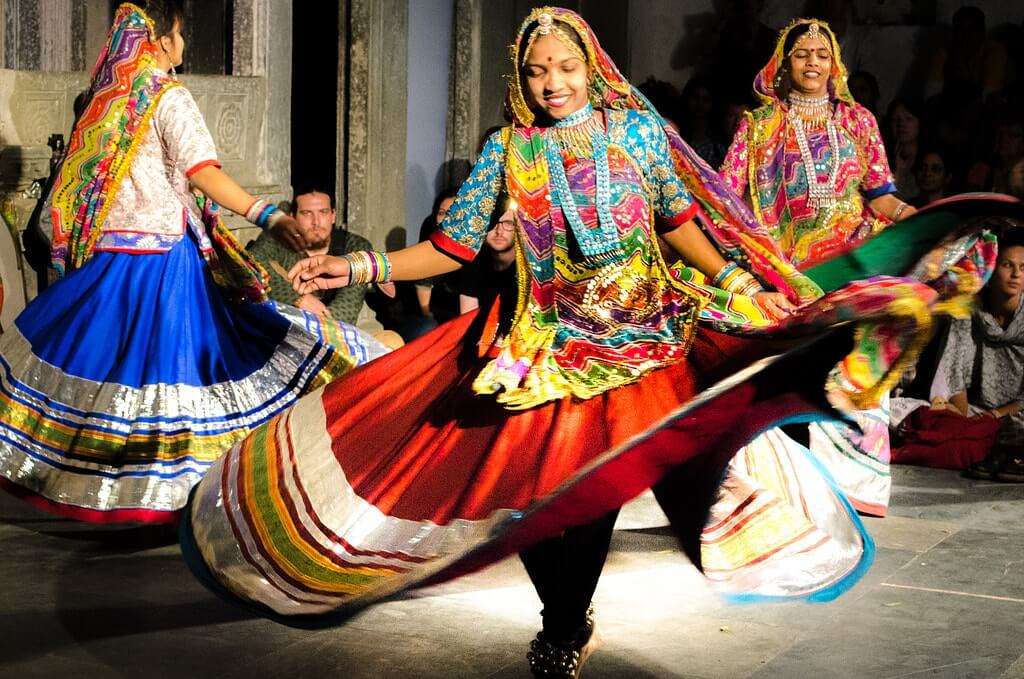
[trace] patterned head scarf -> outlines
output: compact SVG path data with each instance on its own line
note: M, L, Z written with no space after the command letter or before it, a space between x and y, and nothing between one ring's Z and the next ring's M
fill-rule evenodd
M776 89L789 56L784 51L786 42L791 32L799 27L818 25L818 34L826 39L829 44L832 55L829 89L832 97L850 104L855 102L847 86L848 77L846 68L842 61L840 47L833 32L826 22L816 19L801 18L793 21L781 31L772 57L756 76L754 82L754 91L763 103L770 104L780 101Z
M795 301L813 299L821 294L821 290L786 261L766 228L759 224L742 200L730 191L718 174L662 120L676 172L700 206L699 222L706 232L729 257L746 261L753 272ZM515 128L532 127L536 116L527 102L519 67L529 50L535 35L543 29L563 41L571 51L580 51L572 33L582 45L589 71L589 100L595 107L608 110L646 110L660 119L660 115L643 94L628 82L602 47L592 29L581 16L569 10L555 7L542 7L533 10L523 22L510 51L514 73L508 79L507 107ZM538 220L543 219L548 203L535 200L538 177L546 178L546 172L537 172L532 162L521 163L525 147L517 147L517 153L507 154L506 173L509 191L518 202L519 210ZM537 149L533 149L529 157L542 156Z
M535 115L528 102L526 91L523 86L520 66L538 35L554 34L572 51L579 52L579 47L568 32L572 31L582 44L585 60L590 72L588 87L590 102L597 108L622 110L627 109L654 110L644 97L630 85L601 46L591 28L581 16L567 9L555 7L541 7L533 10L523 22L510 49L513 71L508 78L507 107L516 126L528 127L534 124Z
M52 205L53 237L51 256L54 267L60 275L80 267L89 257L139 143L147 129L161 94L180 84L158 68L156 39L153 21L138 7L127 2L117 9L112 27L92 73L88 104L74 126L68 146L68 152L54 185Z

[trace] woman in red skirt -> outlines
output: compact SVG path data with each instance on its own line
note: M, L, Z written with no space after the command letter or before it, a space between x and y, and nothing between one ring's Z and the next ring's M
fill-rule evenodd
M749 438L786 416L814 408L792 392L800 378L749 380L773 349L768 344L695 329L698 319L747 328L767 326L821 292L782 258L770 238L715 177L687 176L660 117L618 72L582 18L566 9L540 8L528 15L513 46L514 73L506 102L514 123L493 135L437 232L428 241L393 253L365 252L304 260L291 273L299 292L373 281L422 279L454 270L477 255L502 190L514 200L518 291L517 306L468 314L314 393L229 452L194 493L182 540L191 567L212 587L290 624L333 625L362 607L408 588L455 576L519 550L543 603L543 629L531 646L530 665L537 676L573 676L587 654L594 626L588 612L620 505L660 481L657 493L690 555L700 561L698 540L725 462ZM807 479L799 497L775 499L762 520L774 524L777 542L752 549L729 541L728 516L717 523L720 550L751 568L740 581L719 577L739 594L832 597L862 573L872 548L848 504L825 483ZM890 280L806 306L784 323L826 326L843 320L887 313L893 301L927 303L925 286ZM692 266L683 277L666 266L659 249L659 235ZM804 382L821 381L830 363L803 363ZM705 234L737 260L727 262Z

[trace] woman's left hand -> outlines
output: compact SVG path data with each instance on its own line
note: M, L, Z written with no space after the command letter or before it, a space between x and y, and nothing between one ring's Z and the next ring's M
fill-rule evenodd
M761 291L752 297L765 311L775 319L780 320L791 314L797 308L782 293Z

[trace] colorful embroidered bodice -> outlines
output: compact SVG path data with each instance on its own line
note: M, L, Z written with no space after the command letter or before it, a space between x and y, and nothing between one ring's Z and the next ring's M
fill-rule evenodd
M876 121L869 111L858 105L838 102L834 113L840 162L835 184L836 203L834 207L817 209L808 200L808 179L795 132L780 103L763 106L747 116L740 124L721 170L722 176L737 194L748 196L758 218L770 231L782 250L798 268L805 269L843 252L887 225L888 221L876 215L867 204L871 199L896 191ZM833 162L828 135L825 127L807 131L807 141L819 180L826 181Z
M666 137L657 116L641 111L605 111L609 197L599 200L598 177L601 171L592 154L579 156L566 149L559 152L566 182L579 219L574 227L559 200L548 157L552 127L510 127L492 136L432 242L443 251L465 262L473 258L481 246L496 196L504 184L516 202L517 252L520 299L510 334L498 343L499 355L484 368L474 385L478 393L498 393L498 400L509 407L522 408L569 395L585 398L636 380L649 371L684 357L688 349L694 320L705 300L699 294L672 280L659 251L655 230L655 217L669 230L692 217L697 207L674 172ZM584 256L579 244L599 231L598 206L605 200L617 231L618 247L596 255Z

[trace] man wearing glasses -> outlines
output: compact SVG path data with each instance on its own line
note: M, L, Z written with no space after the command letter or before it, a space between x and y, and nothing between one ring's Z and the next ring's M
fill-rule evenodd
M499 332L507 332L507 325L515 309L517 293L514 241L515 233L514 210L507 201L498 201L505 209L496 210L482 250L472 264L462 270L459 301L461 314L480 307L487 314L496 298L500 298L502 322L499 326Z

